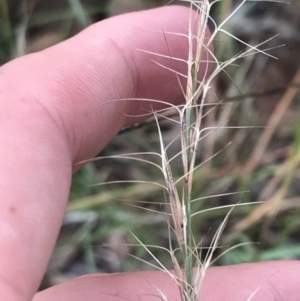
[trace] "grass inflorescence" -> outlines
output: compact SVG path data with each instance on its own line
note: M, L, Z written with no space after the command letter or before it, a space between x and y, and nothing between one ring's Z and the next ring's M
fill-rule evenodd
M205 210L195 211L193 205L198 199L193 199L194 191L194 173L202 166L221 153L223 149L228 147L230 143L226 145L219 151L213 153L200 163L198 159L201 143L216 131L240 128L244 126L231 126L226 119L222 120L216 125L209 127L202 123L209 113L226 105L220 99L210 100L214 97L213 82L220 73L227 73L226 69L251 56L258 53L273 58L265 44L273 39L274 37L255 45L249 44L230 33L227 29L227 24L231 19L245 4L246 0L240 2L231 13L217 24L211 17L211 8L220 1L197 0L199 1L183 0L181 1L189 5L191 11L188 32L186 36L189 51L187 61L186 87L181 86L185 103L180 106L169 105L178 114L178 118L166 114L164 110L152 112L157 126L160 153L150 152L131 153L117 156L122 159L139 161L156 167L162 174L164 182L134 181L143 184L148 183L162 188L164 192L165 204L168 210L164 212L169 231L169 248L165 249L170 255L175 275L170 273L163 265L150 249L154 247L144 244L140 238L133 234L135 238L154 260L155 264L148 263L170 274L178 286L182 301L199 301L201 290L207 269L213 262L232 249L228 249L214 258L214 253L219 247L221 237L232 210L236 207L254 203L236 203L231 205L214 207ZM203 253L202 241L196 242L193 233L193 217L201 218L201 213L226 207L229 210L213 236L209 247ZM212 44L221 34L243 45L244 50L223 61L219 61L212 51ZM161 120L167 120L175 123L178 130L177 136L166 145L160 123ZM172 171L172 161L180 156L182 163L182 175L175 177ZM169 158L168 150L176 140L180 140L181 150L174 156ZM213 24L212 35L206 39L206 29L209 23ZM205 74L203 79L199 81L199 70L205 66ZM161 54L149 52L145 49L137 49L153 56L162 56ZM178 84L181 85L181 75L174 70L168 69L178 77ZM105 184L113 184L131 181L113 181ZM159 160L144 159L145 156L159 158ZM161 300L167 300L166 296L160 291ZM173 32L163 32L164 35L177 34ZM148 99L138 99L146 102L153 101ZM170 55L170 60L177 60ZM245 245L244 242L234 247ZM176 244L174 244L174 233L176 238ZM246 124L244 127L249 128Z
M195 182L195 175L198 170L220 154L229 147L228 141L219 151L212 151L214 147L210 149L204 159L199 161L199 151L205 149L205 144L211 135L215 138L223 132L231 129L252 128L247 125L232 125L228 123L228 119L234 105L219 99L214 91L214 81L219 74L225 74L235 84L226 70L238 65L242 61L246 61L257 53L275 59L273 55L269 53L270 47L266 46L274 37L264 41L250 44L237 37L229 31L228 23L244 6L247 0L240 1L231 12L217 23L211 16L211 10L215 4L226 1L190 0L182 0L182 2L189 5L191 11L188 32L185 37L188 44L187 74L183 75L171 70L178 78L178 86L182 83L181 77L185 76L187 86L181 86L183 97L185 101L183 105L177 106L166 104L173 110L171 115L164 110L151 112L157 131L160 148L159 152L152 151L138 152L98 158L94 160L112 158L139 162L157 169L162 176L163 181L143 179L139 180L120 180L96 184L100 186L109 184L132 183L144 185L149 184L163 190L162 201L158 202L168 226L169 240L168 249L164 246L154 246L143 243L143 239L132 232L134 237L152 259L149 264L169 274L178 286L182 301L195 301L201 299L201 291L207 269L223 255L240 246L247 247L247 242L243 241L234 246L228 248L222 253L220 243L224 229L233 210L255 204L260 202L236 202L232 204L207 208L197 208L196 203L215 196L201 197L195 197L197 189ZM210 243L207 248L203 244L203 240L197 241L193 233L194 217L200 220L203 215L218 209L227 211L211 239ZM222 54L222 62L212 51L212 44L216 41L228 41L228 38L241 45L242 52L230 53L230 58L224 58ZM157 256L153 249L165 250L170 256L174 273L169 272ZM175 138L167 141L161 128L164 121L172 122L177 130ZM221 114L218 121L211 126L207 125L208 115L222 109L226 112ZM173 162L181 158L182 174L180 175L173 171ZM174 143L180 141L180 151L171 156L169 151ZM206 30L209 22L212 28L212 34L207 39ZM155 61L155 57L162 54L149 52L145 49L137 49L153 56ZM143 207L147 202L138 202L129 205L136 207ZM205 66L204 78L199 81L199 72ZM159 295L162 300L167 300L166 294L159 290ZM139 99L141 101L166 103L162 101L147 99ZM150 208L142 208L149 211L158 213L158 211ZM166 36L176 32L162 32ZM170 60L178 60L170 55ZM236 86L236 90L242 95L241 91ZM232 51L239 47L231 47ZM254 296L254 292L248 300ZM213 138L210 142L215 143Z

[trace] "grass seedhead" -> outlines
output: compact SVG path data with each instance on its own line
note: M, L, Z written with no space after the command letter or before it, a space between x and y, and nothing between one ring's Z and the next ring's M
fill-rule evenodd
M207 269L213 260L213 255L218 247L219 241L232 210L240 204L233 205L216 232L203 262L199 256L198 247L193 238L192 227L192 217L202 212L192 212L193 175L195 170L205 162L196 165L197 150L200 142L203 138L205 131L214 129L202 128L202 121L205 114L204 109L213 79L221 72L226 72L225 68L233 64L238 60L256 53L262 53L273 58L266 50L259 49L269 40L254 46L246 43L224 29L226 24L247 1L242 1L233 11L233 12L218 25L210 17L210 9L217 1L199 0L201 1L182 1L189 3L191 10L189 28L187 37L189 48L187 63L187 73L185 77L187 82L184 94L185 103L183 107L178 108L180 129L181 151L183 174L178 180L174 181L165 148L156 113L154 113L157 124L161 149L162 168L168 193L168 202L171 208L172 219L169 223L169 228L175 232L183 260L182 267L172 251L172 260L177 278L182 301L196 301L200 300L201 289ZM218 33L224 34L247 47L245 51L237 54L223 62L219 62L210 50L212 43ZM215 29L210 39L206 40L206 30L209 18L214 25ZM199 81L199 71L205 63L205 75L203 80ZM179 198L177 185L182 182L182 199ZM212 57L214 68L209 73L209 62ZM196 17L192 11L196 9Z
M212 83L216 76L223 71L227 75L226 67L238 64L239 60L258 53L274 58L275 57L268 53L269 48L263 49L261 48L274 37L254 46L247 43L227 31L227 23L241 8L247 1L243 0L236 7L219 25L211 18L210 13L212 6L218 2L227 0L210 1L206 0L181 0L185 3L189 3L190 11L188 34L185 36L188 44L187 67L187 74L180 74L174 69L164 66L152 59L150 61L176 74L185 102L182 106L175 106L160 100L144 99L137 100L147 102L158 102L166 105L178 113L178 119L166 115L164 110L157 112L145 112L145 115L152 115L157 126L160 148L159 153L152 152L144 153L134 153L117 156L122 159L135 160L156 167L162 174L164 183L155 182L147 182L162 187L165 195L166 204L169 211L165 216L168 225L169 235L169 252L175 273L173 274L164 267L150 249L152 247L144 245L140 239L133 234L135 238L154 260L157 267L170 275L178 285L181 301L199 301L201 296L201 290L208 267L215 261L214 256L216 250L220 247L219 242L230 215L236 206L247 205L251 203L241 203L196 211L192 211L192 204L201 199L193 197L194 174L197 169L220 154L230 143L219 151L215 152L199 163L197 160L201 141L216 130L241 127L228 126L227 120L223 118L221 123L216 126L203 127L203 120L208 113L223 105L221 100L207 101L209 94L212 90ZM206 253L202 255L203 245L194 241L193 230L193 217L201 218L201 213L221 208L230 208L228 213L218 228ZM238 53L223 61L219 61L212 51L212 43L221 33L246 47L244 51ZM159 120L164 119L175 124L179 129L178 135L169 144L165 143ZM171 163L177 156L181 156L182 164L182 175L176 178L173 174ZM172 143L180 139L181 149L175 156L168 157L168 150ZM177 61L182 59L155 53L142 49L136 49L152 57L162 57ZM214 30L209 38L207 38L206 31L209 19L214 26ZM140 157L143 156L155 156L160 159L159 163ZM158 294L162 300L166 301L167 298L162 291L157 288ZM177 34L173 32L163 32L166 43L168 34ZM199 80L200 70L204 71L204 78ZM179 78L187 79L185 88ZM176 247L170 237L176 237ZM233 248L228 248L218 258ZM137 183L148 183L145 181L133 181ZM118 101L127 101L128 99L115 100ZM208 105L210 111L205 110Z

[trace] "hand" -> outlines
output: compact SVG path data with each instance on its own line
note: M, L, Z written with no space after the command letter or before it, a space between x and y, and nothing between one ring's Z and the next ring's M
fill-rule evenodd
M144 102L128 101L106 103L111 100L139 97L161 99L175 103L181 101L181 92L176 77L171 75L169 71L149 62L149 55L136 50L141 49L156 52L186 58L187 45L181 36L168 35L168 47L161 31L186 32L190 12L186 8L174 6L117 17L92 26L75 37L49 49L14 60L0 68L0 121L1 161L0 178L1 192L0 215L0 300L11 301L46 301L157 300L157 286L173 300L180 300L175 284L167 275L160 272L152 272L110 275L97 275L82 277L68 283L57 286L35 295L53 249L62 221L68 198L74 163L90 158L99 152L122 127L132 121L126 116L144 113L149 104ZM286 262L273 262L214 268L209 269L203 290L203 300L245 300L258 288L258 292L252 300L300 300L299 261ZM156 57L160 63L175 68L170 60ZM178 72L184 72L183 64L177 63Z

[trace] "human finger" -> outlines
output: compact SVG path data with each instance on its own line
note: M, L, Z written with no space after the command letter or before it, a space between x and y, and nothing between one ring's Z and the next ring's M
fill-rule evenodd
M297 261L279 261L275 262L271 262L244 264L232 266L217 267L209 268L206 275L201 293L200 300L205 301L279 301L295 301L299 300L300 290L300 283L299 279L300 263ZM145 272L102 275L94 275L81 277L71 281L46 290L37 294L32 301L77 301L82 300L97 301L101 300L112 301L130 300L131 301L147 301L166 300L171 301L180 300L179 290L175 282L167 273L154 271L156 272ZM163 293L166 299L161 298Z
M127 114L136 114L145 112L142 107L138 107L136 102L114 102L118 99L139 97L160 99L177 103L181 100L181 93L176 76L151 61L152 56L137 49L141 49L186 59L188 43L179 35L168 35L167 32L186 33L190 14L188 9L181 7L170 7L122 16L94 25L72 39L44 51L17 59L0 68L0 92L1 96L0 127L0 155L1 163L0 178L2 200L0 204L0 283L1 299L6 300L30 300L37 288L45 270L57 237L64 213L69 193L73 163L90 157L99 152L118 130L128 122ZM183 71L187 67L164 57L157 57L158 63Z

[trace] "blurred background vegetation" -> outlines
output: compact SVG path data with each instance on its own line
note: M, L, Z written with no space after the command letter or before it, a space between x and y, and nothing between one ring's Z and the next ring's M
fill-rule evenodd
M263 49L274 48L268 52L279 60L260 54L245 58L221 74L213 83L214 94L209 95L208 101L223 103L205 116L204 126L218 128L204 139L197 159L207 162L195 172L194 197L203 199L195 204L195 211L242 202L262 202L261 204L237 207L232 213L220 244L226 248L239 243L252 242L229 252L215 263L220 265L254 261L280 259L300 259L300 112L299 108L300 62L300 0L290 0L289 3L263 3L249 2L226 24L226 30L242 40L252 45L258 44L277 34L276 38L264 45ZM158 171L141 162L135 162L111 158L89 163L74 176L68 209L57 244L41 289L80 275L96 272L113 272L151 269L152 259L142 247L136 246L137 242L129 232L133 232L145 244L168 247L168 234L165 216L155 211L165 212L163 192L156 186L136 183L99 186L91 185L108 181L121 181L132 180L161 182L162 178ZM118 14L165 5L167 0L0 0L0 65L16 57L41 50L69 38L93 23ZM102 151L101 156L106 156L145 151L160 151L156 125L150 121L141 127L123 131ZM193 226L196 241L201 241L203 246L208 246L217 228L227 213L228 209L210 210L196 216ZM244 49L243 45L221 34L215 41L216 54L220 61L227 59ZM218 3L212 11L212 16L218 23L226 18L241 1L225 0ZM178 130L172 123L164 121L162 127L166 144L175 138ZM168 254L156 248L153 252L168 268L172 267ZM180 177L182 172L179 158L173 165L174 176ZM179 151L180 143L176 140L170 148L170 157ZM212 156L225 147L217 156Z

